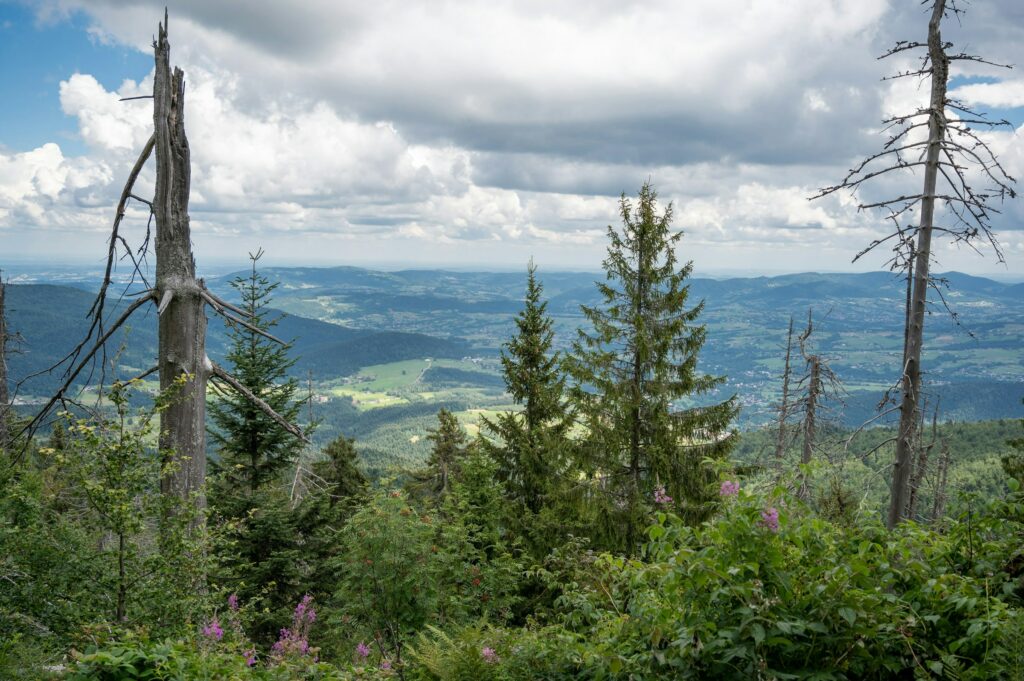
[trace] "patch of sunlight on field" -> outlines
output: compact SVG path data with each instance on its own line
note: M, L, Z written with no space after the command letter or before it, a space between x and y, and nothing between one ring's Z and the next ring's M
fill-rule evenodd
M365 391L342 388L331 391L341 396L350 396L354 406L361 411L409 403L407 399L391 394L383 392Z
M422 359L417 359L365 367L358 372L356 385L371 391L386 391L407 388L416 383L422 374L433 363Z

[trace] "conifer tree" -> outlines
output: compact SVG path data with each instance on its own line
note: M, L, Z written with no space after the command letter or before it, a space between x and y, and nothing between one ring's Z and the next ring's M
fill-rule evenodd
M413 474L412 491L419 495L440 501L450 493L453 481L458 476L461 461L467 452L467 436L454 414L443 407L438 413L439 428L429 430L426 438L434 444L425 469Z
M724 379L697 372L698 354L706 339L705 327L696 323L703 309L703 302L687 308L692 261L680 267L674 250L683 233L671 231L672 204L658 216L655 190L645 182L635 205L623 195L620 202L621 232L609 226L609 253L603 264L607 280L597 283L604 305L581 308L593 329L580 329L567 365L576 383L572 394L589 434L583 449L583 462L612 503L605 505L605 529L612 545L630 552L635 551L646 509L657 494L658 503L674 503L681 516L694 523L706 517L712 508L714 471L703 463L705 458L725 458L732 444L728 426L737 412L734 398L711 406L675 411L672 403L683 398L703 395L723 384Z
M541 299L543 287L536 277L536 268L531 259L529 264L525 304L516 319L517 334L507 343L502 353L503 374L508 391L515 403L523 407L521 412L507 412L498 416L494 422L484 418L483 427L495 440L481 439L484 448L497 465L497 476L504 483L509 497L533 513L539 512L546 491L563 467L564 437L570 422L563 399L565 379L557 353L552 353L553 321L546 313L547 303Z
M214 469L221 474L220 484L226 489L246 489L251 497L263 485L273 480L281 470L295 460L303 444L263 411L242 395L233 392L224 394L210 409L215 427L211 435L218 448L220 460L213 463ZM279 345L250 329L235 326L230 333L231 347L227 357L239 382L253 394L258 396L288 422L296 422L302 405L295 397L299 388L297 381L286 374L296 361L288 356L291 344ZM232 285L241 295L242 305L252 326L266 332L277 324L267 308L277 284L258 272L257 263L264 253L261 249L250 257L252 265L250 275L232 280Z
M338 436L321 451L325 458L313 464L314 472L327 487L325 491L329 500L329 504L332 508L340 501L359 497L366 492L369 482L358 466L358 456L353 439Z

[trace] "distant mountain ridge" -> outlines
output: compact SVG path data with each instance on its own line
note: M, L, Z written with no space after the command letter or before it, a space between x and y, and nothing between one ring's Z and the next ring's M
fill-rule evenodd
M281 317L272 332L284 341L295 341L293 355L299 359L294 369L299 374L311 370L321 377L339 377L348 375L367 365L425 357L459 358L473 351L469 344L457 338L441 339L422 334L356 329L281 312ZM46 370L67 354L84 335L89 325L85 316L95 296L88 291L73 287L44 284L7 285L8 322L11 330L19 333L24 340L9 358L10 375L12 382ZM143 371L155 363L157 341L155 309L137 311L124 331L116 334L109 343L107 357L118 356L119 365ZM208 354L216 361L221 361L229 343L227 329L219 317L211 313L207 343ZM49 392L59 384L60 371L34 378L21 393L40 394ZM114 298L107 303L113 318L126 304Z
M514 331L513 317L521 308L526 272L467 272L443 270L407 270L388 272L349 267L268 267L261 272L279 284L272 305L288 313L274 333L285 339L296 338L297 374L311 371L319 381L349 375L366 366L409 359L495 356ZM756 422L769 416L778 388L786 329L791 315L800 329L812 308L815 322L812 348L827 358L850 390L849 411L865 411L898 376L904 317L905 283L895 274L884 272L852 273L808 273L724 279L694 277L689 281L691 303L703 302L708 339L701 356L702 370L729 378L719 396L736 393L745 404L744 418ZM1019 415L1024 388L1024 284L1011 284L956 272L942 273L944 296L960 317L955 324L935 296L926 325L924 368L935 396L961 418L994 418ZM84 313L92 299L84 280L73 287L44 285L10 286L11 326L28 338L27 354L12 357L12 378L42 369L66 352L85 328ZM603 273L539 271L555 326L557 349L566 350L583 320L579 307L602 302L594 283L603 279ZM141 370L150 366L156 341L153 314L135 320L121 363ZM209 352L215 358L223 354L226 342L222 323L211 314ZM229 275L207 278L208 285L226 298L238 300ZM493 388L494 381L477 379L481 386Z

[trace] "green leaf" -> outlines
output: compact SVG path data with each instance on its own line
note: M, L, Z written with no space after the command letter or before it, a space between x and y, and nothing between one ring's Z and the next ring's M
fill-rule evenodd
M852 609L848 607L843 607L838 610L839 615L845 619L849 625L853 625L857 618L857 613Z

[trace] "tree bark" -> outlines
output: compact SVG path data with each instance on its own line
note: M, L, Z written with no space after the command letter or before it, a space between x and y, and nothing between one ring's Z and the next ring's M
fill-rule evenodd
M791 375L791 360L793 344L793 317L791 316L789 324L782 389L782 399L779 409L777 439L775 451L775 465L777 474L781 474L786 437L786 427L790 409L789 400L789 387Z
M901 412L887 524L891 529L906 518L910 492L910 479L913 462L913 440L918 421L921 392L920 364L929 277L930 253L940 152L946 125L945 112L948 71L948 59L945 53L940 32L940 26L946 0L935 0L928 31L928 47L931 66L931 87L928 143L920 221L914 254L913 277L914 284L909 319L902 390Z
M803 444L800 463L806 466L811 463L813 456L813 449L816 436L816 410L818 401L821 395L822 385L820 366L820 359L818 355L811 355L808 359L809 369L808 390L805 415L803 426ZM805 500L809 498L810 493L806 471L801 471L798 497Z
M166 16L155 43L154 117L157 175L153 208L156 227L156 295L160 302L158 363L161 391L170 397L170 405L161 413L159 443L164 465L161 477L161 492L167 497L187 505L192 503L195 516L193 528L201 524L205 500L203 489L206 469L205 399L209 366L205 351L206 321L201 283L195 278L195 264L191 246L188 206L190 186L190 153L184 126L184 74L179 68L170 71Z

